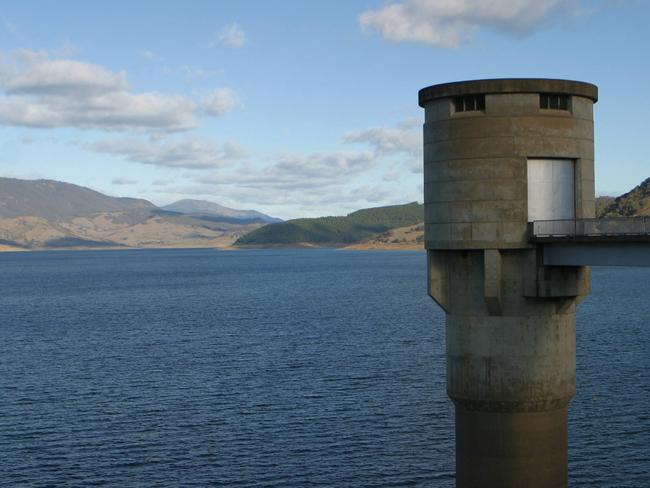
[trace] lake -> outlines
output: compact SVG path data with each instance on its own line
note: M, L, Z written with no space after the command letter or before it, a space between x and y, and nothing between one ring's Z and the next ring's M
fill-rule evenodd
M445 392L444 315L426 294L425 253L412 251L262 250L223 252L211 250L137 250L0 253L0 486L37 487L131 486L135 487L218 486L247 487L454 487L453 407ZM645 488L650 484L650 268L594 268L592 294L581 304L578 316L578 390L570 409L570 486Z

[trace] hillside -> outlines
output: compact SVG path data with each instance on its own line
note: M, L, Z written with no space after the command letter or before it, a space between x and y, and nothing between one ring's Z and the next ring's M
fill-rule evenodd
M424 223L419 224L392 229L386 232L363 240L357 244L353 244L344 248L350 250L369 250L373 249L384 250L402 250L406 249L413 250L424 249Z
M614 199L607 205L602 208L598 215L600 217L614 217L619 216L623 217L640 216L650 216L650 178L648 178L630 191Z
M0 244L9 248L15 247L27 249L121 247L150 248L169 247L228 247L239 237L263 225L259 223L241 224L232 224L206 221L184 217L162 216L152 214L134 222L119 213L101 213L93 215L76 217L65 221L51 221L38 217L29 216L0 219Z
M147 213L155 207L152 203L141 199L111 197L90 189L72 184L50 180L25 180L10 178L0 178L0 218L9 218L29 216L38 217L52 221L63 220L82 215L89 215L104 212L118 212L142 215Z
M365 209L350 213L346 216L297 219L275 224L271 224L256 230L238 239L235 244L241 246L264 246L310 244L314 245L333 246L357 243L365 239L388 231L394 228L403 227L416 224L423 221L423 206L415 202L407 204Z
M183 199L162 207L163 210L177 213L202 217L217 217L222 219L248 221L255 221L269 223L281 222L283 220L275 218L254 210L239 210L226 207L209 201L190 199Z
M266 225L265 220L274 218L256 211L230 209L211 202L196 200L182 200L161 209L143 199L111 197L81 186L49 180L22 180L0 177L0 250L118 247L227 247L231 245L257 247L309 245L314 246L346 246L358 249L392 249L421 247L423 239L423 206L416 203L358 210L345 216L298 219ZM599 197L597 203L598 216L605 217L650 215L650 177L628 193L617 197Z
M599 217L603 216L603 213L607 207L613 203L616 197L608 196L600 196L595 199L595 206L596 216Z
M265 224L261 221L212 216L196 216L164 211L147 201L139 199L111 197L81 186L49 180L22 180L0 177L0 250L27 249L98 248L123 247L228 247L239 237Z

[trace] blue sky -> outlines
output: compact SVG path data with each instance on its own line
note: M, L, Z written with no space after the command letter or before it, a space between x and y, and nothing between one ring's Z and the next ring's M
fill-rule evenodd
M359 208L421 200L421 110L417 105L417 90L430 84L467 79L502 77L545 77L574 79L596 83L601 91L596 108L596 187L599 194L621 194L650 175L650 95L650 1L492 0L325 1L237 1L149 2L22 1L0 6L0 175L24 178L51 178L83 185L116 196L139 196L163 205L181 198L205 199L236 208L252 208L285 218L345 213Z

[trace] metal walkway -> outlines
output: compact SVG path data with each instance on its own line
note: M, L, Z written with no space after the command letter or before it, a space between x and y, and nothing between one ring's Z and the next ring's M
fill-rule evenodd
M554 220L535 221L530 223L530 241L537 244L543 244L543 265L556 266L600 266L650 266L650 217Z
M581 219L561 220L545 220L532 222L531 237L532 242L539 242L565 240L577 240L588 241L605 239L609 241L618 238L628 241L637 239L644 240L650 239L650 217L631 217L626 218Z

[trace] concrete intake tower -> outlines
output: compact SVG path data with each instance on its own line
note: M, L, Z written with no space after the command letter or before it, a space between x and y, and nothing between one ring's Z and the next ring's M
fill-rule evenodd
M419 105L425 109L424 142L425 237L428 260L428 293L446 311L447 391L455 406L457 488L558 488L567 486L567 407L576 390L575 347L576 306L590 291L590 269L582 265L546 266L541 245L530 239L532 221L572 222L595 218L593 105L597 100L597 86L583 82L545 79L494 79L438 84L419 91Z

